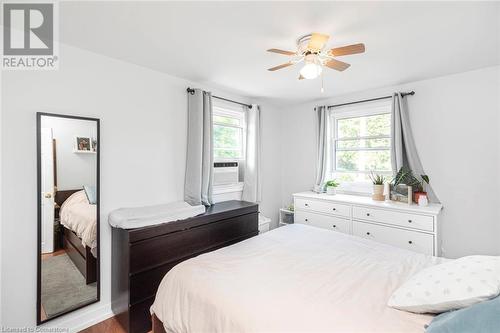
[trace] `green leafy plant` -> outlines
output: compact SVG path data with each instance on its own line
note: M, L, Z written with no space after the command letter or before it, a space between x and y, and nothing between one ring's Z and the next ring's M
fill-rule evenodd
M430 182L429 176L427 175L420 175L420 176L422 180L420 183L421 185L422 191L426 192L425 191L425 187L426 183L428 186Z
M387 180L387 179L384 175L378 174L374 174L372 171L371 174L369 176L371 180L374 185L384 185L384 184Z
M325 186L328 187L337 187L341 184L334 179L332 180L330 180L325 183Z
M392 181L392 185L395 186L402 184L404 184L408 186L412 186L414 192L420 192L424 190L425 183L429 184L429 177L426 175L420 175L421 181L416 177L410 169L403 167L402 166Z

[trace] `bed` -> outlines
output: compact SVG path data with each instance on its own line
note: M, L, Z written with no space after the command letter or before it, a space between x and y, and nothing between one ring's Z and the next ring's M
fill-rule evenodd
M85 278L87 285L96 282L97 278L97 266L96 255L97 241L96 237L97 231L97 206L89 203L84 190L70 190L63 193L56 193L56 202L61 201L59 214L60 222L63 227L63 247L69 257Z
M154 333L209 332L396 332L423 333L425 325L431 321L432 315L418 315L392 309L386 305L391 293L409 277L423 268L440 263L445 259L424 255L344 234L297 224L280 228L228 247L187 260L174 267L162 280L151 308Z

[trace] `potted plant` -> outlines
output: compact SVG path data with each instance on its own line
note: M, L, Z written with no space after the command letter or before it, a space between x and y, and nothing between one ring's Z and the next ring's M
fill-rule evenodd
M384 193L384 185L386 181L386 177L384 176L379 174L375 174L372 172L369 176L373 184L373 190L372 199L376 201L383 201L385 200Z
M413 195L414 191L418 191L421 185L419 180L414 176L413 171L406 167L401 167L397 173L392 180L392 184L390 192L390 199L394 201L404 202L410 204L413 202Z
M325 185L326 189L326 193L330 195L335 195L336 193L336 188L341 184L334 179L332 180L327 181Z
M427 193L425 189L426 184L428 185L430 181L428 175L421 175L420 177L421 179L419 186L420 185L414 193L414 199L413 197L414 202L419 203L419 200L421 196L423 196L427 198Z

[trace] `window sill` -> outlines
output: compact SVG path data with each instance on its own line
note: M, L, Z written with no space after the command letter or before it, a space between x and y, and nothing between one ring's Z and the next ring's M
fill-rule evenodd
M370 197L372 194L371 192L363 191L359 191L345 190L339 189L338 188L337 193L342 194L349 195L366 197Z

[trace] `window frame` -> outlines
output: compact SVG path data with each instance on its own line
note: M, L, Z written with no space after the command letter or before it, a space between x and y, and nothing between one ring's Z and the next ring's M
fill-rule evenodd
M220 126L240 129L240 133L241 137L240 139L241 145L240 150L241 156L237 158L217 158L215 153L216 149L215 144L215 137L213 143L213 155L214 162L241 161L245 161L246 153L246 114L243 108L239 108L226 105L222 105L217 103L213 103L212 118L212 131L214 130L214 126ZM220 116L234 118L240 120L240 126L236 125L224 123L216 122L215 120L215 116ZM226 150L232 150L231 148Z
M346 173L349 174L370 174L372 171L359 170L352 172L341 170L337 170L336 166L337 162L337 151L383 151L388 150L391 155L392 151L393 139L391 134L378 136L364 136L344 138L338 139L338 120L347 119L387 114L391 114L391 100L385 100L383 101L374 101L368 102L336 108L329 113L328 122L329 134L328 151L330 156L327 157L329 165L328 172L331 178L336 178L338 174ZM359 148L337 149L337 141L359 140L364 139L389 139L389 148ZM348 194L369 195L372 191L371 182L354 181L350 182L342 182L339 188L339 192ZM376 171L377 174L382 174L388 176L393 176L393 170L388 171Z

